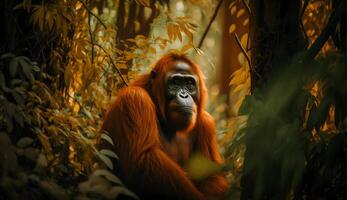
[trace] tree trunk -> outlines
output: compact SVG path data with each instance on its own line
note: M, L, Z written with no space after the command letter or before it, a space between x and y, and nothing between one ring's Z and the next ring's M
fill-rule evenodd
M305 50L306 46L303 33L300 24L300 20L301 0L294 0L290 1L282 0L259 0L255 1L250 1L251 14L250 25L251 51L251 58L253 71L251 71L252 82L251 87L252 92L256 89L264 93L264 89L269 78L276 72L280 71L283 64L288 63L293 56L300 51ZM271 158L272 155L269 155L268 161L266 169L260 169L268 171L272 176L265 181L263 181L267 185L261 186L265 189L260 193L260 197L254 195L259 183L256 170L248 171L244 170L245 174L242 176L241 183L242 190L241 195L241 199L286 199L289 191L282 185L276 183L281 174L275 158ZM246 170L250 162L252 162L250 158L255 156L261 149L255 148L251 141L246 141L246 148L244 164Z
M142 35L148 37L151 29L151 25L155 17L159 15L159 11L155 5L155 0L150 1L150 6L149 8L151 11L148 17L145 14L145 10L146 8L142 5L138 5L137 1L131 1L127 4L126 1L120 0L118 4L118 11L116 24L117 28L116 40L117 44L116 45L119 50L123 51L127 51L132 44L131 42L127 41L127 39L134 38L138 35ZM127 63L128 68L121 69L122 74L127 74L131 66L132 60L121 60L121 62ZM136 27L136 22L139 27Z
M250 1L250 6L252 14L250 28L251 48L252 54L251 58L253 67L256 73L252 73L252 91L256 88L261 89L266 82L269 76L282 64L288 62L292 56L306 48L303 32L300 25L300 20L301 1L299 0L288 1L282 0L259 0L257 1Z

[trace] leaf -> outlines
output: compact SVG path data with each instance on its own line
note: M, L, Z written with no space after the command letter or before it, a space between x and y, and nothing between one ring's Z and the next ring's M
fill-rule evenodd
M150 5L150 0L135 0L137 4L138 3L140 5L147 7L151 6Z
M102 135L101 133L101 139L103 139L107 141L107 142L113 146L114 146L114 144L112 138L108 135L103 133Z
M43 31L45 16L45 6L43 5L35 5L33 9L33 12L31 16L30 21L34 24L39 26L39 30L42 31Z
M180 34L180 31L178 26L174 24L172 27L173 27L173 40L176 40L178 36L179 37L178 35Z
M125 195L133 198L137 200L139 199L135 194L126 188L121 186L113 186L110 190L110 194L112 195L109 195L115 198L120 194L124 194Z
M149 51L154 54L156 54L156 49L153 47L149 47Z
M23 105L24 103L24 97L22 96L23 95L14 90L11 90L10 92L12 96L15 100L18 105Z
M245 19L242 25L244 26L248 25L249 21L249 18L248 18L246 19Z
M204 53L201 49L194 47L194 48L198 54L199 55L203 56L204 54Z
M11 59L9 67L9 72L11 77L14 77L16 75L18 67L18 59L16 58L12 58L14 59Z
M189 28L193 30L196 30L198 27L199 26L195 24L190 22L191 23L188 23Z
M234 0L229 4L229 9L233 8L232 7L232 5L233 7L236 2L235 0Z
M11 53L4 53L6 54L2 54L0 57L0 59L4 59L11 58L15 57L15 55Z
M237 85L233 90L232 89L233 93L237 93L241 92L244 88L244 85L240 84L241 85Z
M112 170L114 169L113 164L111 159L104 155L98 152L96 154L104 163L108 168Z
M169 37L170 40L173 40L174 34L174 29L172 24L170 22L167 27L167 33Z
M12 81L11 79L10 85L13 86L17 86L22 84L24 82L22 80L18 79L13 79Z
M112 151L108 149L103 149L99 151L100 153L105 155L109 157L116 158L114 159L118 159L120 158L116 155L117 154Z
M245 10L246 9L240 9L237 13L236 17L238 18L244 14Z
M232 34L236 29L236 25L235 24L231 24L229 28L229 34Z
M230 11L231 13L232 16L236 11L237 9L237 6L235 5L233 6L232 6Z
M32 69L36 72L40 72L40 68L36 65L38 64L34 62L31 64L33 64Z
M38 156L36 161L37 165L41 166L42 167L46 167L48 166L48 162L46 156L42 153L41 152Z
M185 24L181 23L178 25L180 25L181 31L182 31L189 37L190 41L193 41L193 35L191 31L187 28Z
M247 46L248 37L248 33L244 33L246 34L243 34L241 38L241 42L242 46Z
M177 27L176 25L177 29L177 35L180 41L181 43L182 41L182 36L181 31L178 25Z
M16 146L20 148L24 148L27 147L33 143L35 141L31 138L29 137L25 137L21 138L17 143Z
M99 169L95 170L93 174L97 176L102 176L106 178L108 180L114 183L122 185L122 183L120 179L112 173L107 170L103 169Z
M48 30L52 30L53 28L54 22L54 18L52 12L49 10L47 10L45 16L45 21L48 26Z
M22 58L24 57L17 57L20 58L19 61L19 62L22 67L22 71L23 69L24 74L32 84L33 80L34 82L34 78L32 72L32 68L31 63L27 63L29 62L25 59L27 57Z
M185 45L181 48L180 52L184 53L188 51L190 49L194 47L192 43L189 43Z

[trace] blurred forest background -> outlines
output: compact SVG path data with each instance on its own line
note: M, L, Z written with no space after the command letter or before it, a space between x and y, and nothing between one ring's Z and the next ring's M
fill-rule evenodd
M208 110L215 118L220 149L226 161L224 168L231 186L225 199L347 199L347 191L347 62L346 58L347 38L347 1L342 0L126 0L1 0L0 5L1 23L0 58L0 199L115 199L121 195L137 199L136 195L127 189L114 172L118 170L113 161L118 156L110 149L96 149L100 139L113 143L106 134L99 132L103 116L110 103L117 95L117 91L139 75L149 71L153 62L169 51L187 53L200 65L207 78L209 93ZM199 168L209 166L202 164Z

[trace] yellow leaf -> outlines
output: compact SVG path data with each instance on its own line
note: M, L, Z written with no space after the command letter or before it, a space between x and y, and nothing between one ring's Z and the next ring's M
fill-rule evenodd
M127 65L124 63L120 63L116 66L120 69L124 69L127 68Z
M189 43L185 45L181 48L180 52L183 53L187 52L189 49L193 48L193 44L191 43Z
M149 51L154 54L156 54L156 49L153 47L149 47Z
M244 26L246 26L249 22L249 18L248 18L244 20L243 25Z
M82 3L78 1L77 0L75 7L76 10L78 10L82 7Z
M158 46L162 49L160 50L163 50L167 47L165 45L161 44Z
M174 39L173 38L173 36L174 32L173 34L174 29L173 31L173 26L170 22L167 27L167 32L170 40Z
M190 41L193 41L193 35L191 31L187 28L185 24L181 23L180 26L181 30L187 35Z
M76 103L73 108L73 110L75 113L79 112L80 108L79 104Z
M236 29L236 25L234 24L232 24L229 28L229 33L232 34Z
M47 19L45 19L48 26L49 30L52 30L54 22L54 19L51 12L47 10L45 17Z
M177 30L177 35L180 41L182 42L182 35L180 31L181 30Z
M176 38L180 36L177 36L180 34L179 27L178 25L174 24L173 24L172 28L173 26L173 40L174 40L178 39Z
M244 14L245 10L246 9L240 9L237 13L236 17L238 18L242 15Z
M235 0L233 1L229 4L229 9L233 8L231 7L237 2Z
M230 13L231 11L231 15L232 15L236 12L237 8L237 6L235 5L233 6L232 7Z
M248 37L248 33L246 33L242 35L241 39L241 43L243 47L246 47L247 45Z
M187 24L190 29L195 30L198 28L198 25L195 24L190 22L190 23Z
M42 31L43 31L45 16L45 9L44 5L35 5L33 9L33 11L30 21L34 24L39 26L39 30Z
M233 92L234 93L238 93L245 87L243 86L245 85L241 84L237 86L232 90Z
M143 40L147 40L147 37L143 35L140 34L136 36L135 39L137 40L142 39Z
M150 0L136 0L136 2L140 5L148 7L150 6Z

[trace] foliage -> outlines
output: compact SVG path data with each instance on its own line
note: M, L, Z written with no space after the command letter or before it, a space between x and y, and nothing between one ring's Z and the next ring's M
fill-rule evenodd
M114 199L121 196L138 197L125 187L117 175L117 155L110 149L95 150L100 140L113 144L107 133L99 133L102 118L109 104L115 97L118 91L141 73L148 71L153 63L163 52L172 51L194 54L205 72L210 68L215 72L214 65L217 48L207 41L217 35L219 26L212 27L214 35L206 40L206 51L194 47L212 13L210 8L216 5L216 1L170 1L162 0L110 1L71 0L67 1L18 0L4 1L1 5L11 6L4 11L11 13L8 42L1 47L0 66L0 158L0 189L5 199ZM272 75L265 88L250 93L252 68L247 56L252 50L248 41L250 36L247 32L240 34L239 46L245 49L236 56L240 68L230 77L230 94L232 101L225 104L227 97L220 97L216 86L210 87L208 111L215 116L220 147L227 161L222 169L196 155L187 167L193 177L198 180L218 170L225 170L231 185L227 198L234 199L239 197L241 175L255 170L256 196L260 197L272 190L278 191L279 198L305 197L318 198L329 198L329 194L341 199L345 196L346 180L346 128L347 102L345 56L334 47L336 41L329 40L322 49L316 62L302 63L300 54ZM301 14L309 45L316 39L327 22L328 15L334 9L328 1L315 0L309 1L306 11ZM228 12L244 27L250 25L248 1L230 1ZM236 23L228 24L229 35L235 36L239 28ZM250 165L244 166L245 144L250 147L246 152L251 159ZM124 3L125 12L120 17L119 4ZM148 22L142 23L140 14L142 9ZM225 112L240 114L226 119ZM120 28L121 23L129 25L130 29ZM209 70L206 78L211 78ZM241 2L243 7L235 6ZM276 173L281 176L272 177Z
M146 28L152 31L147 34L136 34L132 37L119 39L120 29L116 24L119 1L105 1L103 5L99 2L80 0L64 1L18 0L11 2L6 1L2 3L13 18L14 26L9 26L8 33L12 31L17 34L8 35L9 41L14 41L16 49L8 48L10 42L2 50L0 57L0 131L0 159L4 161L0 165L0 189L5 199L114 199L120 196L128 196L136 200L137 196L127 189L118 177L113 173L117 168L115 164L118 157L111 149L95 149L100 140L111 142L107 133L99 133L102 117L118 90L139 74L149 69L151 63L164 52L171 51L187 52L195 48L193 35L198 27L191 17L182 15L176 16L169 12L160 12ZM168 1L152 1L142 0L136 2L136 7L142 9L144 6L152 12L158 7L167 9ZM153 31L163 27L164 32ZM132 11L128 11L124 14L130 16ZM130 21L134 24L139 24L139 21ZM129 1L125 6L131 6Z
M346 185L346 173L344 169L346 161L345 140L345 122L346 118L345 109L346 99L345 82L341 77L346 76L344 52L337 52L337 48L342 43L333 43L330 38L320 51L318 59L308 63L302 63L302 55L297 55L290 63L280 66L278 71L269 74L271 78L261 90L256 90L243 101L246 91L237 99L243 102L239 115L228 120L231 127L225 135L222 144L226 145L225 155L232 166L228 170L232 186L229 193L229 198L240 198L240 178L244 173L248 178L248 184L253 184L254 196L250 198L259 199L309 198L318 199L343 198L345 194L343 189ZM302 26L306 28L307 42L311 45L325 26L332 9L329 1L302 1L309 4L302 14L303 22ZM255 73L246 65L244 65L232 75L231 80L232 92L239 94L250 89L250 73ZM234 33L237 28L233 23L228 31ZM244 165L244 158L248 158L247 165ZM247 147L246 154L244 156L245 143ZM339 24L337 30L344 29ZM236 7L232 13L237 12ZM244 43L242 46L247 47Z

